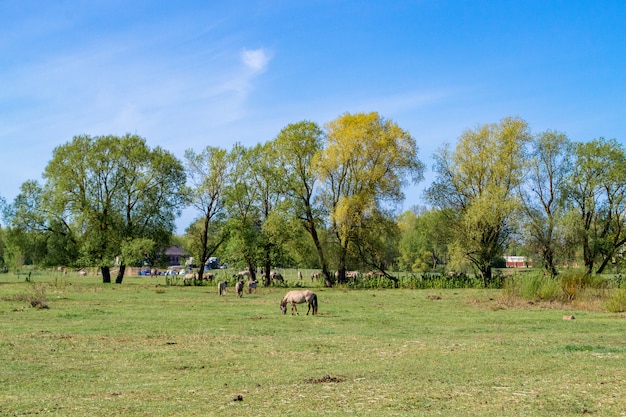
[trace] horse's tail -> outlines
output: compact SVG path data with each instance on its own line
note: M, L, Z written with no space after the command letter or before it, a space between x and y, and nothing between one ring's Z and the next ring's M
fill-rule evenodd
M313 294L312 301L313 313L314 315L317 314L318 310L318 299L316 294Z

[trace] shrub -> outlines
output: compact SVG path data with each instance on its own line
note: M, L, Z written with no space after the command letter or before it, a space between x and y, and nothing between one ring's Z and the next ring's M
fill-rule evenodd
M605 305L608 311L615 313L622 312L626 311L626 288L618 288L614 289L611 295L607 301Z
M595 279L589 274L580 270L566 270L559 275L561 288L568 301L571 301L581 294L582 290L590 287L597 288L603 280L599 277Z
M561 294L558 282L554 279L544 275L540 272L535 272L521 277L520 294L523 298L531 300L556 301Z
M502 289L502 297L504 302L508 304L513 304L514 301L521 296L521 291L520 287L521 287L520 283L513 276L509 276L504 278Z
M47 303L46 288L42 285L33 285L31 288L31 292L17 295L8 298L4 298L4 300L9 301L16 301L25 302L29 303L31 307L43 309L48 309L49 307Z

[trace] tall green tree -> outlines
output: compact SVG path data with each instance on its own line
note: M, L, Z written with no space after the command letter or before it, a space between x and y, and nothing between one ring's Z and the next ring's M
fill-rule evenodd
M399 265L401 269L416 272L425 272L433 270L439 265L445 264L447 259L448 245L451 240L452 229L451 224L452 213L448 213L438 209L429 209L417 214L412 211L407 211L399 217L398 222L401 232L399 247Z
M289 238L289 232L286 228L286 219L279 212L279 208L284 202L285 177L280 176L281 172L277 163L277 150L272 141L262 144L258 144L249 151L250 163L249 167L251 184L258 196L254 201L257 206L258 219L260 227L259 240L260 245L259 250L260 260L263 267L265 284L269 285L271 281L271 272L275 263L282 257L284 244Z
M316 197L319 193L319 178L313 163L316 154L321 151L324 145L324 132L316 123L309 121L300 121L300 122L288 125L282 129L273 142L276 153L276 161L279 171L279 177L283 179L284 191L286 198L286 207L291 216L295 218L301 226L311 238L317 254L318 262L323 274L326 285L330 286L332 282L324 249L323 241L317 230L325 230L323 218L324 208Z
M473 265L482 277L486 286L492 275L492 262L501 255L511 232L510 223L518 205L516 190L522 179L525 156L525 147L531 138L527 123L519 118L503 118L498 124L485 124L473 130L467 130L460 137L453 152L446 145L435 154L435 163L436 179L426 191L426 196L433 206L448 210L458 216L458 221L454 222L456 228L453 243L454 253L459 254Z
M574 143L574 162L567 180L567 197L578 215L579 220L577 229L579 241L582 247L584 265L588 273L596 272L601 273L616 255L626 242L626 228L624 216L626 212L626 154L622 146L614 139L608 140L601 138L586 142ZM599 267L594 271L596 263Z
M63 223L71 229L80 245L81 260L84 264L100 266L105 284L111 282L110 269L118 259L120 263L116 283L122 283L126 264L122 256L122 247L135 239L151 239L156 247L165 247L174 228L174 221L184 204L184 198L180 191L185 182L185 174L181 163L170 153L159 147L150 150L144 138L128 134L122 137L112 136L91 137L86 135L74 137L72 141L58 147L54 150L52 159L45 169L43 191L50 204L50 210L63 219Z
M11 243L12 251L19 250L19 257L28 264L32 263L44 266L76 266L76 262L79 256L78 242L74 233L67 221L66 213L55 211L51 201L51 197L36 180L28 180L21 185L20 190L13 203L6 208L5 215L10 225L7 236Z
M190 185L188 192L190 205L194 207L199 215L186 231L191 238L191 248L195 257L201 266L205 265L210 258L226 240L228 232L224 225L226 218L225 197L225 191L230 185L233 162L231 155L225 150L220 148L208 146L197 155L192 149L185 151L186 170ZM200 267L198 273L198 279L202 278L204 268Z
M533 138L531 152L528 159L525 179L520 188L520 199L527 245L538 251L544 268L550 275L554 276L558 274L556 258L559 252L558 225L562 223L562 219L564 215L564 201L565 182L572 167L570 155L572 148L571 143L565 134L554 131L546 131Z
M330 218L330 227L339 245L338 260L339 281L345 280L346 262L350 247L359 237L359 230L368 222L375 222L383 218L395 218L389 208L405 199L401 188L411 180L416 183L423 178L423 165L418 158L418 149L414 138L394 122L383 118L377 112L352 114L347 113L330 122L326 126L327 146L317 155L315 165L320 179L323 183L322 198Z
M230 185L224 190L225 206L228 214L227 223L229 230L229 237L225 251L231 264L245 264L254 279L256 276L256 267L260 258L260 248L262 244L261 227L259 208L260 190L254 186L253 177L251 166L254 160L254 156L251 149L245 147L240 144L236 144L231 151L233 162Z

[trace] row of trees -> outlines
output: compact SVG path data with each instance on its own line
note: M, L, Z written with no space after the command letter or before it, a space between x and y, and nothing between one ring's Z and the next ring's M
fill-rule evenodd
M433 266L443 261L454 270L470 267L481 275L486 282L491 278L493 265L505 253L525 255L535 264L543 266L548 274L555 276L560 265L582 263L587 274L605 272L608 265L618 266L623 260L623 249L626 238L624 218L626 211L626 151L617 141L601 138L585 142L571 142L564 133L548 131L533 135L525 121L515 118L505 118L497 124L487 124L461 134L453 151L446 145L436 153L434 167L437 177L424 194L433 208L417 216L406 212L399 223L405 232L401 246L401 267L424 268L428 259Z
M115 282L122 282L125 265L146 261L156 263L159 252L171 241L175 218L184 207L192 207L198 216L179 239L201 266L213 255L254 272L263 265L266 284L275 265L320 268L328 286L333 283L335 270L341 282L347 269L373 269L388 275L390 268L423 273L445 265L449 270L478 273L487 285L493 268L504 253L526 255L554 276L561 264L580 261L588 273L603 273L609 264L620 264L626 236L624 225L626 190L626 151L614 140L570 141L564 134L552 130L533 135L527 123L518 118L504 118L498 123L482 125L462 133L454 147L447 143L434 156L435 179L423 195L429 208L415 209L397 216L406 183L422 181L424 168L414 139L398 125L374 113L344 114L322 127L308 120L288 125L272 140L249 148L236 143L231 149L209 146L199 151L187 150L182 162L161 148L150 149L143 139L131 134L123 137L78 137L56 149L43 175L44 182L27 181L13 204L4 204L8 226L0 236L1 255L6 259L25 258L41 265L100 266L105 282L110 282L109 269L116 264L121 265Z
M253 274L259 264L264 267L266 282L273 265L310 264L313 252L315 266L321 268L327 284L331 285L330 261L343 280L347 266L358 264L385 271L389 268L388 258L380 254L389 233L394 232L396 207L403 201L402 187L410 181L422 180L423 168L414 138L396 124L374 113L346 114L328 123L323 129L312 122L304 121L286 126L274 140L248 148L238 144L230 150L209 146L199 152L186 150L183 163L161 148L149 149L144 139L134 135L97 137L80 136L57 148L43 175L44 182L27 181L13 203L5 207L7 256L14 259L28 257L31 262L43 265L97 266L102 269L104 282L110 282L110 267L120 265L116 281L122 283L125 266L156 257L171 239L175 218L185 206L193 206L198 216L185 232L184 242L200 266L218 252L231 263L245 265Z

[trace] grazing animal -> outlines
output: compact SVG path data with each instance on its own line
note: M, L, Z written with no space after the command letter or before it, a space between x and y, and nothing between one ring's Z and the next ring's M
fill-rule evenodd
M237 295L237 297L239 297L241 298L243 294L244 281L243 280L239 280L236 284L235 287Z
M312 272L311 275L311 280L313 283L315 279L319 279L321 275L319 272Z
M282 283L284 283L284 279L282 275L279 273L275 271L271 271L270 274L270 281L279 281Z
M195 278L195 274L191 273L188 273L184 275L183 279L183 283L189 283L189 282L194 280Z
M384 277L384 273L380 271L368 271L370 272L365 273L363 277L364 282L369 279L378 278Z
M248 292L249 294L253 292L257 293L257 283L259 283L255 280L248 282Z
M233 278L250 278L251 276L251 274L249 270L243 270L245 271L241 271L233 275Z
M347 281L355 281L359 276L359 271L345 271L345 272L344 276ZM335 279L339 282L340 275L339 271L335 271Z
M214 274L209 272L203 274L203 280L207 281L208 280L212 281L214 278Z
M221 296L226 294L227 281L222 281L218 283L218 295Z
M302 271L298 271L297 275L299 280L301 281L303 278L303 276L301 272Z
M158 269L154 268L153 267L150 271L150 275L151 277L159 275L158 274Z
M293 290L286 293L286 294L282 299L280 304L280 308L283 314L286 314L287 306L288 303L291 303L292 316L295 312L297 316L299 314L297 310L296 304L307 303L308 307L307 316L312 309L312 315L317 314L318 310L318 301L317 297L315 293L309 290Z

